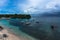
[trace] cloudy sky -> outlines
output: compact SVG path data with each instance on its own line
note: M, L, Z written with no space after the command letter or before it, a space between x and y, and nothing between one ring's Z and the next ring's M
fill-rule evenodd
M42 12L55 10L59 10L60 6L60 0L0 0L0 14L9 14L14 13L12 14L16 13L20 14L18 13L28 13L26 14L30 13L28 14L36 13L37 15L38 12Z

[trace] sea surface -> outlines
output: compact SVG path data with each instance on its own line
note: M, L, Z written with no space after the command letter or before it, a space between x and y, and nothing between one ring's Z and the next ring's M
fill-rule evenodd
M55 30L57 31L60 32L60 17L39 17L37 18L35 17L35 18L32 18L28 20L25 20L25 19L10 19L10 20L6 20L6 19L0 19L0 25L3 25L8 28L11 29L12 32L15 33L16 35L24 37L24 38L29 38L29 40L38 40L36 39L37 37L41 37L39 35L43 35L44 36L43 34L39 34L41 32L41 30L48 33L45 34L50 35L52 33L52 30L51 30L51 25L53 25L56 26ZM23 25L21 25L19 24L20 22L26 23L26 22L29 22L30 24L29 26L27 26L26 25L24 26L25 27L20 30L20 27L22 27ZM29 31L32 35L31 37L30 34L28 32ZM36 30L40 30L40 31L37 32ZM25 29L27 33L24 32ZM34 37L34 36L37 35L37 37ZM30 31L30 30L32 30L33 32ZM11 24L10 22L12 22ZM13 23L15 23L14 25ZM23 29L23 31L22 30ZM35 29L33 30L33 29ZM31 28L31 29L30 29ZM29 30L30 29L30 30ZM35 34L36 33L36 34ZM57 33L56 33L57 34ZM29 35L28 34L29 34ZM35 35L34 34L35 34ZM39 34L39 35L38 35Z
M19 38L19 36L25 38L29 39L30 40L37 40L37 39L28 35L20 30L19 31L19 27L11 25L9 22L9 20L3 19L0 19L0 26L2 26L8 29L11 29L9 31L14 34L18 36ZM10 19L10 20L14 20L17 21L15 19ZM20 20L20 19L19 18L19 20Z

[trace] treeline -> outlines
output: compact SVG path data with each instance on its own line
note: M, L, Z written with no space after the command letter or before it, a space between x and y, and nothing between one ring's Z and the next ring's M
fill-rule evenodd
M16 14L0 14L0 18L4 17L5 18L14 18L25 19L30 19L32 17L28 14L18 14L20 15Z

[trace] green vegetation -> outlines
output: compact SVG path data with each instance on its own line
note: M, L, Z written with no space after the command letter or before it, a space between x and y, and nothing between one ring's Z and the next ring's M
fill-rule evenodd
M5 18L12 18L16 19L14 18L25 19L30 19L32 17L28 14L18 14L20 15L16 14L7 14L1 15L0 13L0 18L4 17Z

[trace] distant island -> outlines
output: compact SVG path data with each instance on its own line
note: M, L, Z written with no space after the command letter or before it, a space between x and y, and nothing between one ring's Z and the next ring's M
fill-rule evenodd
M11 18L15 18L24 19L30 19L32 17L28 14L0 14L0 18L9 18L7 19Z
M45 17L60 17L60 12L53 12L49 13L51 12L47 12L43 14L40 16Z

